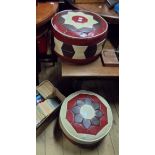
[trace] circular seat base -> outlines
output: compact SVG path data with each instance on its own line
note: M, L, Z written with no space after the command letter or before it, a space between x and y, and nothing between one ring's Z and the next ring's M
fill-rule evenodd
M61 128L63 132L66 136L69 139L73 142L82 145L90 146L88 145L94 145L103 139L104 137L109 131L112 125L112 122L113 118L111 109L109 105L106 100L102 97L94 93L89 91L81 90L70 95L65 99L61 107L59 118L59 123Z

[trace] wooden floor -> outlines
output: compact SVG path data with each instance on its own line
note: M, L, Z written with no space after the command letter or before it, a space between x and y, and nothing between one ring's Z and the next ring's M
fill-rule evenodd
M84 89L93 91L106 98L108 101L111 107L113 114L113 125L109 133L103 140L100 144L95 147L85 148L72 144L62 133L58 126L57 119L56 119L50 123L46 129L36 138L36 155L119 155L119 112L118 91L118 87L119 86L115 87L116 83L118 83L118 80L106 80L102 79L98 80L91 79L89 80L84 81L81 85L81 89ZM52 66L48 64L42 64L42 70L39 76L40 80L40 82L47 79L55 84L57 83L53 80L57 80L54 78L57 78L56 74L57 70L56 67L52 68ZM74 85L78 84L77 80L76 82L75 80ZM109 99L112 97L114 99Z
M111 104L111 106L114 118L113 125L109 133L103 140L99 145L94 148L83 148L73 144L67 139L66 139L59 128L55 128L57 127L57 119L52 122L46 129L46 130L39 135L36 140L36 154L39 155L118 155L119 153L119 148L118 144L119 134L118 130L119 128L119 123L118 118L119 118L118 114L119 106L118 104Z

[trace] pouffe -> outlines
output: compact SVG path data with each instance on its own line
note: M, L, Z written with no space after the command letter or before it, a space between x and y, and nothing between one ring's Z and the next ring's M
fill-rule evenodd
M108 25L106 21L100 16L94 13L86 11L80 10L66 10L64 11L59 12L51 19L52 31L54 36L54 40L55 46L54 50L59 57L63 59L73 63L84 64L88 63L96 59L102 51L106 38L108 29Z
M86 145L93 145L97 143L105 137L111 128L113 120L113 117L111 109L108 103L104 98L97 94L89 91L82 90L74 93L70 95L66 98L65 99L61 107L60 113L59 116L59 121L60 127L67 138L71 140L73 142L77 144Z

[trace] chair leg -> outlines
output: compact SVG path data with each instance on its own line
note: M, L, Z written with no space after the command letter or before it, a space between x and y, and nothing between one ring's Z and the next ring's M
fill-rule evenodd
M39 76L38 76L41 70L41 65L39 59L39 49L37 43L36 44L36 85L40 84L39 83Z

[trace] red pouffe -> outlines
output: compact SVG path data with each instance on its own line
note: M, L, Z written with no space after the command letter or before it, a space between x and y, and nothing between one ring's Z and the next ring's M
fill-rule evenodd
M113 117L111 109L108 103L104 98L97 94L89 91L82 90L74 93L70 95L66 98L65 99L61 107L59 118L59 123L62 130L66 137L72 141L72 142L83 145L93 145L97 143L104 138L112 127Z
M83 64L88 63L94 60L98 57L102 50L106 39L108 29L108 25L106 21L100 16L94 13L86 11L80 10L67 10L59 12L52 18L51 22L52 26L52 31L54 35L54 39L55 47L54 49L57 55L63 59L74 63Z

